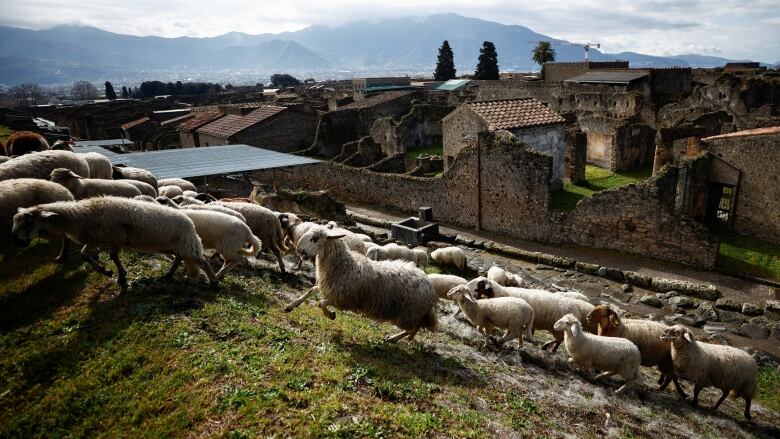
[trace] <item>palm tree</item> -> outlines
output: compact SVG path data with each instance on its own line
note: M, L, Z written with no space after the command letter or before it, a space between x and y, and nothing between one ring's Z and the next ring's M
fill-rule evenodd
M556 51L552 46L551 42L547 41L540 41L537 46L533 49L532 54L532 60L541 66L546 62L554 62L556 57Z

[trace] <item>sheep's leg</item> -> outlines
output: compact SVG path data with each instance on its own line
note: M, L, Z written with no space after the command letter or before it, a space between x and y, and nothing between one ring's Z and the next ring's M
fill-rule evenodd
M168 271L164 276L165 279L171 279L173 276L176 270L182 262L182 258L178 256L175 256L171 266Z
M219 281L216 277L212 267L204 258L197 262L205 272L209 280L210 286L215 289L218 289Z
M725 389L727 390L723 390L723 392L721 396L714 406L712 407L712 411L714 411L718 409L718 408L726 398L727 397L729 393L729 389Z
M277 258L281 273L286 273L285 268L282 256L279 249L275 247L270 248L274 254Z
M615 374L615 372L606 371L599 374L593 379L598 380L599 380L603 378L611 376Z
M419 327L415 329L410 331L407 331L408 335L407 338L410 342L414 338L419 330Z
M119 249L110 249L109 254L111 259L114 263L117 269L118 277L118 283L120 287L120 291L123 295L127 291L128 285L126 277L127 271L123 266L119 257Z
M458 308L454 315L452 316L455 317L456 317L463 311L459 308Z
M751 406L752 399L748 398L745 398L745 406L744 415L747 420L751 420L750 410Z
M327 308L327 307L330 303L331 302L327 299L322 299L318 302L318 306L322 309L324 315L328 318L332 320L336 318L336 313L332 311Z
M666 375L662 373L658 381L659 386L658 390L661 391L665 390L665 389L669 384L672 380L672 376L670 375Z
M496 340L495 344L499 346L503 345L505 342L510 341L515 338L516 338L515 334L510 330L512 329L507 329L504 335L500 339ZM522 346L522 337L518 337L520 346Z
M286 312L290 312L297 307L313 294L319 290L315 285L314 287L310 288L307 292L302 295L289 304L284 310Z
M702 389L702 387L699 387L698 385L694 387L694 394L692 402L691 400L691 405L695 407L696 406L698 406L698 402L699 394Z
M620 394L624 392L625 390L634 385L636 380L634 379L630 379L625 382L622 386L615 391L616 394Z
M240 264L241 260L228 260L226 258L220 270L216 273L215 277L219 280L221 280L227 272L231 270L235 267Z
M303 259L299 257L298 259L298 263L294 269L296 271L300 270L301 267L303 262Z
M409 335L410 331L403 331L401 332L396 334L385 339L386 344L387 343L394 343L403 338Z
M684 390L682 386L679 382L677 378L678 377L673 377L672 380L675 386L677 392L683 399L687 399L687 395Z
M55 260L56 263L63 263L67 260L71 241L67 236L63 237L60 253L59 253Z
M91 253L95 248L86 244L81 251L82 259L90 265L95 271L108 277L112 277L113 272L109 270L104 267L96 260L94 258Z

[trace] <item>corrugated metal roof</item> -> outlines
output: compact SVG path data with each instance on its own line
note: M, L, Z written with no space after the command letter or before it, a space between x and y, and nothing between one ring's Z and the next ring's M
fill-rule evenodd
M227 115L196 130L199 134L204 134L226 139L233 135L262 121L270 118L278 114L287 109L286 107L274 106L263 106L255 110L244 116L231 115Z
M646 72L623 72L601 71L591 71L565 80L564 82L586 83L626 85L638 79L643 78L650 74Z
M453 79L445 82L437 87L436 86L436 90L453 91L458 89L468 84L471 81L467 79Z
M75 141L74 144L79 147L98 146L114 146L121 145L130 146L135 143L126 139L119 138L117 139L95 140L89 140Z
M527 127L564 123L565 119L557 113L549 109L542 103L532 98L524 98L520 99L474 102L466 104L485 120L488 123L491 130L522 128Z
M113 164L119 164L146 169L153 173L159 178L185 178L226 174L266 169L271 169L316 164L319 160L254 147L247 145L224 145L210 147L177 149L121 154L117 154L100 147L85 147L73 148L77 153L96 152L101 153L110 159Z

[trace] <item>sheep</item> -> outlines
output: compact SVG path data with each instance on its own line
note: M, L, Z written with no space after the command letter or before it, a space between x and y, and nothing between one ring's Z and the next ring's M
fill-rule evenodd
M746 419L751 420L750 410L751 402L756 390L756 378L758 371L758 365L752 356L740 349L729 346L711 344L697 341L690 330L681 325L676 325L666 329L660 339L671 342L671 352L675 373L678 377L691 381L694 385L694 395L691 404L694 406L698 405L698 397L701 390L706 387L711 386L720 389L723 393L712 409L716 411L729 393L734 397L742 397L745 401L744 415Z
M494 327L506 329L504 336L495 342L499 346L508 341L517 338L519 347L523 346L523 332L531 340L532 335L534 312L530 305L523 299L512 297L505 297L476 300L471 293L466 285L457 285L446 294L448 298L455 301L471 323L481 332L485 335L486 339L483 348L487 347Z
M488 271L486 275L488 279L492 280L502 286L513 287L523 287L523 279L520 277L508 272L501 268L496 266L492 266Z
M81 155L67 151L51 150L49 151L37 152L26 154L8 161L4 163L0 164L0 180L5 180L17 178L33 178L49 180L51 174L54 169L61 168L66 168L85 178L89 178L90 176L88 164Z
M255 235L262 241L263 250L270 249L277 258L281 273L285 273L284 262L280 253L288 250L284 242L285 238L280 221L272 211L259 205L251 203L233 202L217 202L212 204L222 206L238 212L244 216L247 224Z
M649 367L657 366L661 374L659 390L663 390L673 381L677 392L682 398L686 398L686 394L675 376L670 344L660 339L667 328L665 324L648 320L634 319L620 319L616 311L607 305L598 305L587 316L587 322L597 325L597 334L602 336L626 338L636 344L641 354L641 365Z
M172 200L173 202L181 206L201 205L205 204L205 203L195 198L183 194L173 197Z
M65 168L58 168L51 172L51 181L60 184L69 190L77 200L100 196L109 195L132 198L141 194L140 190L133 185L122 181L105 180L84 178Z
M65 188L58 184L46 180L22 178L0 181L0 242L10 241L14 216L19 208L29 207L39 204L73 200L73 195ZM62 264L67 258L70 240L64 235L61 250L55 261Z
M12 158L8 156L0 155L0 164L4 163L8 161L12 160Z
M419 266L423 260L422 255L412 249L394 243L390 243L383 246L372 247L366 251L366 256L370 259L377 261L384 260L402 260L412 262ZM424 261L427 266L427 252Z
M45 138L40 134L29 131L18 131L11 134L6 141L5 146L5 154L8 156L20 156L29 153L49 150L49 145Z
M431 254L431 259L441 265L454 265L461 273L464 272L466 265L466 261L465 252L461 249L457 247L446 247L444 248L436 249Z
M49 149L54 150L64 150L74 152L73 146L74 147L75 146L75 142L71 140L66 141L60 140L56 140L50 147Z
M155 175L149 171L141 168L129 167L122 167L114 165L116 166L112 166L113 172L112 176L114 180L127 179L140 181L148 184L157 190L158 186L158 181Z
M196 205L180 206L167 197L159 196L158 197L150 200L160 204L177 209L202 210L218 212L232 216L241 220L241 221L246 223L246 220L244 216L235 210L222 206L211 204ZM136 197L137 200L140 197Z
M468 281L461 277L453 275L432 273L426 275L433 286L439 298L447 298L447 294L450 290L459 285L465 285Z
M316 259L316 285L285 308L285 312L290 312L313 294L318 293L322 298L318 303L324 315L331 319L335 319L335 313L327 308L330 304L338 309L356 312L374 320L391 322L403 331L386 339L387 342L394 342L406 337L411 341L422 327L434 331L437 325L435 306L438 299L433 287L423 272L411 263L399 261L374 261L358 253L349 251L343 240L344 234L336 234L324 228L315 228L302 236L298 242L297 252L303 257Z
M138 195L133 198L136 200L155 203L157 202L156 198L149 195L143 194L142 195Z
M198 193L198 192L191 190L184 190L183 192L183 196L193 198L197 197ZM200 201L199 199L198 201Z
M186 180L179 178L167 178L158 180L158 188L165 186L176 186L180 188L184 191L184 190L188 190L196 192L197 190L196 186L192 183Z
M183 194L183 190L179 187L174 185L169 185L167 186L158 186L158 192L159 196L163 196L171 199L175 197Z
M348 235L353 235L357 237L364 242L368 243L373 242L370 236L365 234L352 232L346 229L339 227L335 221L330 221L326 224L326 228L333 230L337 233L340 231L345 233Z
M518 297L527 301L535 311L535 323L534 330L544 330L549 332L554 336L554 340L543 344L542 349L552 346L552 352L556 352L559 346L563 341L563 333L554 329L555 322L565 315L570 313L580 317L584 320L589 310L583 314L580 308L580 304L591 305L584 302L568 298L542 290L538 290L510 287L503 287L484 277L478 277L468 282L469 290L474 293L475 298L479 299L483 296L490 298L497 297Z
M412 249L413 252L416 258L415 261L416 265L423 268L428 266L428 254L425 248L416 248Z
M158 195L156 188L151 186L147 183L141 181L130 179L124 179L120 181L122 182L130 184L134 186L143 194L153 198L156 198Z
M201 239L204 248L215 250L224 260L222 268L215 275L220 281L226 273L237 265L248 256L252 256L258 252L262 246L260 241L243 221L235 217L220 212L205 210L181 209L193 222L198 235ZM249 249L245 248L245 244L249 244Z
M613 337L605 337L587 333L582 330L582 325L576 316L572 314L566 314L554 324L554 330L564 332L564 344L569 355L568 362L585 368L587 374L591 377L591 369L596 368L605 371L595 377L596 380L616 374L621 375L626 382L614 393L620 394L639 380L639 371L641 356L638 346L626 339Z
M291 243L294 247L300 238L307 232L315 228L323 227L321 225L311 222L305 222L294 213L286 212L280 214L278 217L285 236L285 241ZM303 262L303 258L296 254L298 257L298 263L296 266L295 270L299 270Z
M199 274L201 268L205 271L213 287L217 288L218 282L211 267L204 258L202 245L192 221L182 212L156 204L133 199L106 196L74 201L49 203L20 209L14 217L12 231L17 242L25 246L35 237L45 233L63 234L75 241L85 245L81 252L84 259L98 272L108 276L113 274L92 257L98 246L107 247L111 258L117 268L118 282L121 292L127 291L126 271L119 258L119 252L123 247L145 252L172 254L176 257L165 277L170 279L183 260L187 273Z
M89 177L95 179L106 179L110 180L113 179L113 171L111 161L105 156L96 152L89 152L81 155L87 162L90 174Z
M337 225L334 221L330 221L323 227L337 234L345 234L344 240L350 250L360 253L365 255L367 251L365 239L367 235L355 233L337 226ZM367 238L371 241L370 237Z
M585 295L576 291L562 291L555 293L561 296L582 301L589 303L589 298Z
M217 199L217 198L210 194L204 193L198 193L194 198L199 199L197 200L202 201L205 203L210 203L218 200Z

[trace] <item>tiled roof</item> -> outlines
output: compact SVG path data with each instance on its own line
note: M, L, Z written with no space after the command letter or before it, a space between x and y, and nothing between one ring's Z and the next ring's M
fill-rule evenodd
M180 116L165 120L165 121L161 122L161 126L170 126L175 127L187 120L193 117L193 113L189 113Z
M466 104L473 110L487 121L491 130L510 129L564 123L565 119L555 112L549 109L543 103L531 98L524 98L522 99L502 100L494 101L474 102Z
M220 111L212 110L194 113L192 118L178 125L177 129L189 131L194 130L219 118L224 115Z
M408 96L413 91L403 90L401 91L390 91L386 92L366 98L362 101L356 101L339 108L336 110L342 110L364 108L370 108L393 100L401 97Z
M143 117L143 118L132 121L121 125L121 127L125 130L130 129L143 124L150 121L150 117Z
M253 111L245 116L227 115L196 130L198 133L215 136L221 138L227 138L245 129L284 111L287 107L273 106L263 106Z
M773 127L769 127L745 130L729 133L713 136L702 139L703 141L707 141L731 138L748 137L766 135L780 134L780 126Z

